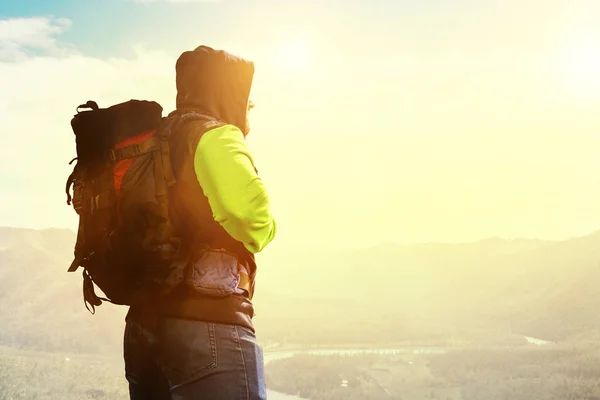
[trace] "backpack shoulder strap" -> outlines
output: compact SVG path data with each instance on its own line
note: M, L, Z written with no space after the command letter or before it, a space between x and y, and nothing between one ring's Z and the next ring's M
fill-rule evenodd
M166 195L167 188L175 184L176 182L171 162L170 148L169 141L172 135L183 127L188 122L201 120L206 121L201 128L202 134L210 130L219 126L225 125L225 123L216 118L206 114L195 112L189 112L187 113L171 115L165 118L163 125L156 135L160 142L162 163L156 162L157 168L156 172L158 176L164 176L167 183L167 187L157 189L161 195Z
M225 122L211 115L198 112L188 112L186 113L178 114L166 118L172 119L170 127L169 136L173 132L175 132L183 127L186 123L197 120L202 120L206 122L202 126L202 131L206 132L207 131L216 127L221 126L226 124Z

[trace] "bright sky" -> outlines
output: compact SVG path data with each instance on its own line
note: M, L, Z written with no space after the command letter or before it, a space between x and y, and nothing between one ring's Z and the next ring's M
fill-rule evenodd
M0 136L0 225L35 227L57 226L75 228L75 213L65 204L64 182L71 169L67 164L75 155L74 139L69 123L77 105L93 98L103 107L133 98L159 101L168 113L175 101L175 62L180 53L204 43L256 61L251 141L260 173L268 184L279 229L276 247L283 251L316 245L353 246L387 242L458 241L475 240L491 236L561 239L600 230L600 2L596 0L364 0L149 1L118 0L88 1L0 1Z

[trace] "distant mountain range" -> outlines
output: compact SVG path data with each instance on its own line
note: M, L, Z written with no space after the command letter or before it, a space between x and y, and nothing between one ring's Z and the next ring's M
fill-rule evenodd
M260 265L255 302L259 337L275 341L286 338L311 325L330 332L327 337L332 337L353 324L372 325L375 332L387 329L392 336L400 323L410 330L414 321L453 325L483 327L553 340L563 340L594 335L600 330L600 295L597 288L600 277L600 231L590 235L565 241L514 240L492 239L460 244L381 245L369 250L287 253L285 258L265 257ZM84 307L81 294L81 274L65 272L71 261L75 235L72 231L55 229L39 230L0 228L0 345L29 348L47 351L78 351L93 352L120 351L125 308L106 304L99 308L93 317Z
M106 305L101 306L102 311L93 316L85 308L82 298L82 280L81 273L66 273L72 259L75 235L71 230L50 229L41 231L15 228L0 228L0 345L29 348L48 351L70 351L101 352L120 348L125 309Z

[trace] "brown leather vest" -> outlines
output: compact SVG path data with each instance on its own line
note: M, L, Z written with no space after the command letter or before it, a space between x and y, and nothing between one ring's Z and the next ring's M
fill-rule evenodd
M171 134L170 143L171 160L176 182L170 189L169 194L170 212L173 226L177 236L181 238L183 248L191 251L198 246L207 245L213 248L224 249L236 255L240 263L247 269L250 280L250 289L249 298L253 297L256 268L254 254L247 250L242 243L234 239L215 221L208 201L197 179L194 167L195 152L199 141L205 132L225 124L209 116L203 118L182 122L179 126L175 126Z

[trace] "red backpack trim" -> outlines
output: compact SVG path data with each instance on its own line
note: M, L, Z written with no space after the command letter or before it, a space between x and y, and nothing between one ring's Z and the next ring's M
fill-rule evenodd
M126 158L116 162L114 169L114 185L117 203L117 216L119 223L121 223L120 202L121 187L125 175L132 165L135 160L134 158ZM157 131L155 130L148 130L136 136L128 138L117 144L114 148L115 150L124 148L136 144L140 144L152 138Z

